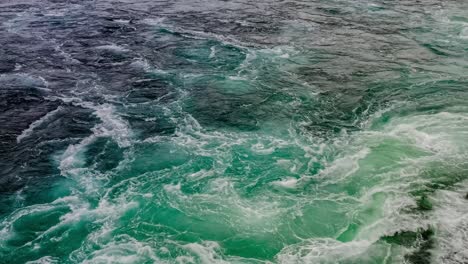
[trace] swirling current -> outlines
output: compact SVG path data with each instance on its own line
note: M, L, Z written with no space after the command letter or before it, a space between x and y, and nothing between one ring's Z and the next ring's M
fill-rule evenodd
M399 263L468 263L468 2L461 0L309 0L232 0L2 0L0 10L0 263Z

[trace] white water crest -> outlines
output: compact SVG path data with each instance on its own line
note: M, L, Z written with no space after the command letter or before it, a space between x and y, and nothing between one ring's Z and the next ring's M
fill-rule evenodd
M63 110L63 108L59 106L54 110L48 113L39 119L30 124L28 128L22 131L20 135L17 136L16 140L19 144L24 138L30 137L32 133L33 134L35 129L40 126L44 123L48 122L58 113Z

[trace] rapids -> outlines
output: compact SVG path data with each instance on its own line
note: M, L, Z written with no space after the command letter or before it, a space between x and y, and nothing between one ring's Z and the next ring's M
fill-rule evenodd
M272 1L158 0L37 0L0 1L0 263L396 263L468 263L468 5L467 1L299 0Z

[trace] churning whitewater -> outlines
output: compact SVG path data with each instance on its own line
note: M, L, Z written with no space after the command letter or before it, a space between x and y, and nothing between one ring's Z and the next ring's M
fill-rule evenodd
M0 3L0 263L359 263L468 263L468 5L467 1L299 0L273 1L157 0L19 0Z

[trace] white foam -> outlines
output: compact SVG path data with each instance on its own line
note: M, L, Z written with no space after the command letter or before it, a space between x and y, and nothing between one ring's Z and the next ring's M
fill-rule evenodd
M162 17L158 18L148 18L141 20L143 23L148 25L155 26L162 25L162 24L166 18L165 17Z
M83 157L82 159L83 152L87 146L95 140L95 136L89 136L81 141L79 144L69 145L63 154L60 159L60 163L59 168L63 176L78 176L84 169L85 171Z
M436 192L433 217L433 222L436 222L436 242L437 249L435 250L437 263L445 263L449 264L468 263L468 208L467 204L468 200L464 198L468 193L468 183L466 182L459 185L457 190L441 190Z
M123 24L127 24L132 20L125 19L115 19L112 21Z
M277 181L272 182L272 184L285 188L295 188L298 182L298 179L290 177Z
M416 128L414 124L399 124L401 125L396 125L394 129L389 132L389 135L393 136L397 138L405 138L410 140L420 148L422 148L428 151L433 152L450 151L451 146L451 142L446 140L440 135L427 133Z
M384 234L392 234L399 230L413 230L425 223L409 214L403 215L403 209L414 205L414 200L404 195L405 189L399 197L397 190L407 182L400 184L398 177L404 178L400 171L393 170L390 176L397 180L395 186L386 186L389 182L379 182L373 189L372 185L353 201L357 203L357 211L366 209L376 193L390 193L395 194L383 203L377 216L367 222L363 221L363 226L357 235L357 240L345 243L330 239L312 239L284 248L277 256L278 263L314 263L343 261L366 254L373 243ZM170 205L190 215L208 219L215 217L230 223L238 234L252 234L251 231L260 232L276 232L277 222L289 208L283 209L279 203L283 196L269 197L258 196L254 199L246 198L239 194L235 179L224 177L215 179L209 178L201 193L189 194L181 193L181 183L163 185L163 189ZM237 145L250 146L253 152L272 154L274 149L286 145L297 145L312 159L315 153L324 153L329 146L318 143L312 146L300 141L295 136L281 142L261 135L261 139L251 140L255 133L234 133L223 131L205 131L195 118L188 115L176 121L180 125L174 137L157 138L160 141L170 141L176 145L195 152L201 156L216 157L216 168L211 170L201 170L187 176L199 179L210 176L223 170L232 159L232 147ZM380 131L369 131L356 134L361 139L348 140L351 136L345 135L337 147L344 148L347 152L331 163L319 175L329 180L327 184L360 170L360 161L368 156L372 145L386 137L413 139L404 141L435 151L442 151L434 147L435 141L449 138L444 135L433 137L440 132L429 131L422 127L423 120L416 118L408 120L400 118L396 126L391 125ZM103 200L96 211L84 206L76 209L61 220L65 223L78 221L87 215L109 224L87 238L94 240L107 242L98 244L101 249L88 258L87 263L121 261L115 257L122 256L121 262L137 262L153 258L152 253L154 249L143 243L128 240L124 243L114 241L108 242L115 221L123 212L120 207L124 202L115 204ZM120 134L129 133L127 125L112 109L105 106L92 106L102 123L96 126L89 140L84 140L68 153L71 159L65 167L67 155L63 155L65 170L77 168L81 174L83 169L78 153L97 137L104 136L133 143L127 135L120 139ZM230 261L221 254L220 244L210 241L199 243L184 244L183 248L191 252L194 256L181 256L176 260L182 263L199 260L200 263L225 263ZM298 179L286 177L272 184L287 188L296 188ZM293 163L289 160L277 160L278 165L289 168ZM82 180L89 175L79 175L80 182L95 181L93 173L87 181ZM442 124L454 124L444 116ZM417 174L411 174L413 184L417 179ZM143 197L149 198L153 197L147 193ZM142 248L143 252L137 251L136 247ZM407 122L415 126L404 126ZM385 174L369 176L381 177ZM172 174L177 169L171 169ZM128 189L126 194L132 193Z
M22 133L16 138L17 142L18 143L19 143L25 138L30 136L34 131L37 127L48 121L56 114L62 110L63 108L59 106L54 110L48 113L39 119L30 124L28 128L22 131Z
M129 65L137 69L141 69L148 72L149 71L153 68L152 67L149 62L145 59L138 59L134 61Z
M197 180L202 179L204 178L213 176L215 173L215 171L213 170L208 170L202 169L198 171L189 175L189 177L196 178Z
M209 58L211 59L215 57L216 55L216 47L214 46L213 45L210 49L210 53Z
M28 11L17 13L15 17L2 23L5 28L6 28L8 32L13 33L18 33L25 29L30 22L32 17L34 16L34 12L30 12L28 9Z
M143 194L143 197L148 198L153 198L154 196L154 194L150 193L147 193Z
M247 81L248 79L244 77L238 76L229 76L228 78L229 80L238 81Z
M196 243L190 243L184 246L184 248L189 250L196 254L200 262L200 263L207 264L227 264L230 262L224 261L217 251L221 248L217 242L211 241L203 241L202 244Z
M127 211L139 205L135 203L122 201L119 203L111 203L102 199L97 208L92 209L88 202L76 196L70 196L55 200L52 204L57 208L64 206L68 206L71 211L60 217L60 222L44 231L35 239L26 244L39 246L41 241L45 238L55 242L60 242L69 238L69 232L63 232L63 230L78 223L94 222L94 224L102 224L102 227L96 231L100 235L92 235L95 233L88 234L88 240L92 240L94 242L98 242L95 240L105 240L111 237L111 231L115 228L114 225L120 216Z
M96 49L105 50L111 51L119 53L122 53L130 51L130 50L121 46L119 46L115 44L111 44L107 45L97 46Z
M156 255L151 247L130 237L126 235L122 235L117 237L113 240L106 244L100 249L93 251L84 261L80 262L84 264L101 263L123 263L121 264L145 263L149 262L156 263L166 263L159 259Z
M0 74L0 83L4 83L8 85L10 85L15 84L20 86L36 88L37 89L46 91L50 91L48 82L42 77L40 76L35 76L24 73L16 73L14 74Z
M196 263L195 258L191 256L177 256L175 259L176 262L180 264L191 264Z
M160 69L153 65L145 59L136 59L129 65L132 67L139 70L142 70L149 73L155 73L164 75L168 73L169 72L163 71L165 70ZM144 79L147 80L153 80L151 79Z
M38 259L37 260L31 261L26 262L26 264L49 264L60 263L60 259L55 257L49 256L45 256Z
M325 239L313 239L307 240L301 243L288 246L282 249L280 253L276 257L279 263L289 264L290 263L336 263L341 261L345 261L358 256L366 252L372 244L370 241L353 241L345 243L340 242L333 239Z
M402 191L397 189L403 185L397 183L393 186L377 186L368 191L360 200L362 203L358 210L365 211L372 207L377 217L369 217L354 238L357 240L377 241L381 237L385 235L392 235L401 231L415 231L427 228L429 222L424 217L415 213L408 212L408 208L416 208L415 198L408 195L409 190L401 187ZM381 203L374 201L373 195L386 194L385 200Z
M15 233L13 226L15 222L23 216L52 211L57 207L52 204L36 204L38 205L33 205L21 208L13 212L0 223L0 236L3 238L0 241L0 246L7 242L9 238L14 237Z
M115 108L109 104L105 104L98 107L95 113L99 118L103 122L93 128L94 134L98 136L111 137L117 142L120 147L127 147L131 144L129 138L132 134L130 129L128 123L121 118L115 113Z
M258 144L254 144L250 149L256 153L264 155L272 154L275 150L276 148L275 146L267 147L264 144L260 143L256 143Z
M181 184L180 183L176 184L167 184L162 187L168 192L172 193L176 192L176 193L180 192L181 188Z
M290 54L298 54L299 52L292 46L277 46L277 47L266 49L261 49L260 52L269 54L273 54L281 58L289 58L290 56Z
M178 33L187 38L200 39L214 39L226 45L229 45L244 49L249 49L246 47L253 46L258 46L254 43L245 43L234 38L230 36L221 35L210 32L201 31L188 29L164 23L166 19L163 17L159 18L151 19L143 19L142 22L147 25L156 26L162 27L169 31Z
M468 39L468 26L464 26L459 35L460 37L460 38L464 39Z
M323 178L327 178L327 183L336 182L346 178L351 175L358 171L360 167L359 161L363 159L371 152L369 148L365 147L354 153L345 155L335 160L324 169L320 172L318 177Z
M87 195L93 196L99 194L101 185L108 181L108 175L95 170L91 167L85 166L85 152L89 145L93 143L97 139L101 137L110 137L122 148L130 147L132 134L127 123L116 114L113 106L109 104L95 105L91 103L71 100L78 105L95 110L94 114L102 121L97 124L91 129L93 133L87 137L83 138L79 143L68 146L64 153L59 157L60 161L59 168L62 175L77 181Z

